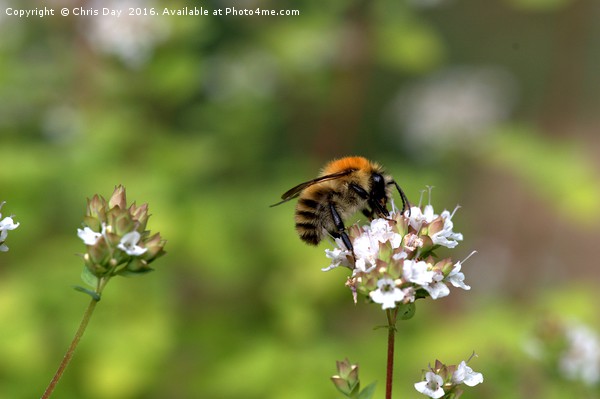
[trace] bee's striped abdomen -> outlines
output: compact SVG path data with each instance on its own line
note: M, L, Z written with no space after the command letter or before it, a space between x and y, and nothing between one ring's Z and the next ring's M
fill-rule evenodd
M318 199L325 194L317 190L310 196L316 198L301 197L298 201L296 208L295 220L296 224L296 229L301 239L305 242L312 245L317 245L322 239L323 231L323 226L321 221L323 217L322 213L324 210L322 207L321 203Z

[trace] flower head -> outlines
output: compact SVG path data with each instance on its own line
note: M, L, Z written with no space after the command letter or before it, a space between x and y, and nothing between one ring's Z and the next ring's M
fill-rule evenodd
M135 203L127 207L126 194L124 186L117 186L108 201L97 194L88 200L87 209L84 219L84 227L78 230L78 235L87 247L87 251L83 256L87 271L95 278L110 277L116 275L136 274L151 271L149 264L165 253L164 249L165 242L158 233L151 236L146 226L149 215L147 203L137 207Z
M346 285L350 287L355 301L358 293L363 294L372 301L382 305L383 309L395 308L400 304L407 304L421 298L439 299L449 295L451 286L467 290L471 288L465 282L465 275L461 270L463 262L454 262L448 258L436 260L434 251L440 247L454 248L462 238L462 234L453 232L452 213L444 210L439 216L430 204L423 207L412 207L409 213L392 212L388 218L372 219L368 224L352 226L347 232L354 248L350 252L340 238L335 240L337 248L325 250L326 255L331 261L330 265L322 270L327 271L340 266L348 267L352 273Z
M419 392L432 398L440 398L449 395L448 397L459 398L462 393L461 385L463 384L472 387L483 382L483 375L478 372L474 372L467 364L471 360L461 361L459 365L445 365L437 359L433 368L431 365L424 375L424 380L414 384L415 389ZM474 353L471 358L475 355Z

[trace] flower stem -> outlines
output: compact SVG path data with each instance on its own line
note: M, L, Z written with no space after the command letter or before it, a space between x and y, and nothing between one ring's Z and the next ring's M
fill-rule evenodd
M96 292L98 296L92 298L85 311L82 319L73 339L62 360L55 374L41 398L42 399L48 399L52 394L56 386L70 362L73 356L75 350L87 326L96 306L100 299L100 294L107 280L101 279L99 282L99 286Z
M394 358L395 334L396 330L395 326L398 309L394 308L395 309L387 309L386 313L388 321L388 337L387 360L386 383L386 399L391 399L392 397L393 372Z

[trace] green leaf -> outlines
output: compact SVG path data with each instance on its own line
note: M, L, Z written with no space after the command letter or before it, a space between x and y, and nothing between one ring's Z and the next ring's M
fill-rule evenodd
M74 289L77 291L82 292L90 296L96 301L100 301L101 297L99 293L96 292L80 286L74 286Z
M83 270L81 274L81 278L85 284L95 289L98 287L98 277L92 273L88 267L84 266Z
M400 305L398 308L398 314L400 318L400 319L405 320L411 319L414 315L416 311L416 307L414 302L410 302L410 303Z
M121 270L117 273L114 275L124 276L122 277L137 276L147 274L154 271L154 269L148 267L144 269L135 270L131 270L127 268L125 268Z
M358 399L370 399L373 397L375 390L376 386L376 382L373 382L363 389L360 393L358 397Z

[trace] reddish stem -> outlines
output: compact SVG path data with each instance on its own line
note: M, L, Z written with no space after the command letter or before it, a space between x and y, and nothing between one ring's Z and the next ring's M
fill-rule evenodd
M54 376L41 398L46 399L51 396L58 382L61 378L66 368L70 362L76 348L80 340L98 301L96 299L92 299L84 314L84 316L78 329L67 351Z
M61 362L56 372L41 398L42 399L48 399L52 394L73 356L74 352L86 329L90 319L100 298L100 296L106 284L110 278L108 277L103 277L98 280L98 285L96 290L94 293L98 296L93 296L88 306L85 311L81 322L70 345Z
M386 399L392 399L393 372L394 358L395 334L396 330L395 326L396 322L397 310L396 308L392 309L387 309L386 311L388 322L388 337L387 360L386 383Z

